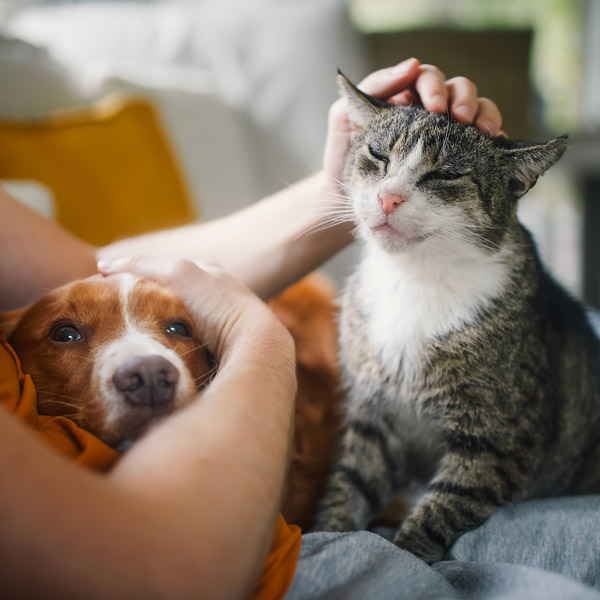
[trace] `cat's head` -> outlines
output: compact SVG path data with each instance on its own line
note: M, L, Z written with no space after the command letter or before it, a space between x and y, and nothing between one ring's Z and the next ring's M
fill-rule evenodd
M361 92L340 73L339 84L341 95L347 99L349 118L354 130L352 145L346 162L343 185L351 200L359 235L368 242L392 253L403 252L426 244L439 249L467 243L493 253L499 249L509 225L515 222L517 201L533 186L538 178L561 157L567 146L566 136L543 143L530 143L487 136L473 126L464 126L441 114L430 113L420 108L386 104Z

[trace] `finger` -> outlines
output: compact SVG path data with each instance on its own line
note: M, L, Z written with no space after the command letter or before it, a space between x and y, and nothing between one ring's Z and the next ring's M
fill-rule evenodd
M405 89L413 86L420 74L419 66L420 64L416 58L410 58L394 66L376 71L372 73L362 80L358 86L364 92L380 99L385 99L398 93Z
M346 98L340 98L334 102L330 108L328 116L328 130L341 133L350 133L352 130L352 126L348 117L348 107Z
M197 266L204 271L216 274L220 274L225 273L221 265L215 262L201 261L193 261Z
M128 256L108 259L102 259L98 261L97 266L99 272L106 275L122 273L129 273L150 279L166 285L179 275L184 276L191 268L196 270L196 266L191 262L186 260L180 259L166 261L163 259L146 256Z
M133 264L134 257L124 256L125 257L111 258L105 258L97 260L97 268L99 273L107 275L122 272L124 272L130 264Z
M335 181L339 180L344 167L345 157L350 144L350 135L352 131L352 126L348 117L347 110L347 102L345 98L340 98L330 108L328 119L328 131L323 160L323 166L326 173Z
M434 112L446 112L448 104L448 91L445 84L445 75L436 67L432 65L421 65L420 68L421 73L417 79L415 85L416 90L419 94L420 100L425 109Z
M464 77L455 77L445 82L449 93L449 103L452 117L461 123L466 124L472 124L475 118L478 110L477 88L470 80Z
M502 118L500 111L494 102L487 98L478 98L478 108L475 123L478 129L490 135L494 135L505 134L501 132Z
M410 90L406 90L388 99L387 102L391 104L402 105L413 105L418 104L416 96Z

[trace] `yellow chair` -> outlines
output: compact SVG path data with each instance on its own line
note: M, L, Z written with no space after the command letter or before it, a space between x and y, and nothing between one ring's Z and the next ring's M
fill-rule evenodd
M90 243L102 245L123 237L189 222L197 218L180 171L154 108L149 101L114 94L90 106L64 110L41 120L21 121L0 120L0 179L39 181L51 190L55 199L56 218L63 226Z

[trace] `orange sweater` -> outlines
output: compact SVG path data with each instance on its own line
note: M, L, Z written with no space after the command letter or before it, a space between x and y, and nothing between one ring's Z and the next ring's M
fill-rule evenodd
M119 454L90 433L82 429L69 419L64 417L54 417L37 414L36 393L31 377L23 372L18 358L11 347L0 339L0 404L40 434L48 443L73 460L86 467L105 472L109 470L119 458ZM300 529L294 525L288 525L280 514L276 525L271 550L259 579L251 596L252 600L276 600L284 596L292 581L300 548L301 538Z

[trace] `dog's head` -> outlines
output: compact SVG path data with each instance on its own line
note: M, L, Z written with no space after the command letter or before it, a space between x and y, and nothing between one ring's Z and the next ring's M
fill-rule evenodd
M82 427L117 449L124 450L154 422L190 402L214 373L214 364L195 328L193 320L180 300L169 290L153 282L130 275L115 275L108 277L96 277L72 283L52 291L22 313L9 337L9 341L22 362L23 370L30 374L36 386L39 412L47 415L68 416Z

